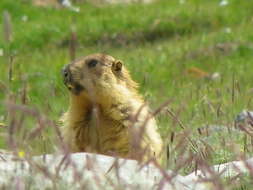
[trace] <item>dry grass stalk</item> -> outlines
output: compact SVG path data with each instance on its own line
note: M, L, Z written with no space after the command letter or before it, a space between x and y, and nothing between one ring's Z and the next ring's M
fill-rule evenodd
M12 30L11 17L8 11L4 11L3 16L3 27L4 39L7 44L9 44L12 40Z
M76 59L76 49L77 39L77 35L75 31L73 30L75 29L72 29L71 36L70 35L69 50L70 60L73 61Z

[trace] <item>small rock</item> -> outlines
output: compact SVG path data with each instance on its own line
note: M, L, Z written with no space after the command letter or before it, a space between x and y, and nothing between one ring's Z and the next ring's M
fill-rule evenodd
M244 122L248 119L253 119L253 111L244 110L236 116L235 121L236 123L243 122Z
M21 18L21 19L23 22L27 22L28 20L28 16L27 15L23 15Z
M210 75L210 79L215 80L217 80L221 78L220 73L216 72L214 72L214 73Z
M232 32L230 27L226 27L224 30L225 33L230 34Z
M222 6L227 6L228 5L228 1L227 0L224 0L220 1L219 5Z
M180 5L181 4L184 4L185 2L185 0L179 0Z
M0 56L3 56L4 54L4 53L3 49L0 49Z
M80 9L81 8L72 6L72 4L70 0L33 0L33 4L36 6L47 7L62 8L63 7L67 8L72 11L77 12L81 11L80 10Z
M71 10L75 12L80 12L80 8L78 7L76 7L72 6L71 2L68 0L62 0L61 2L62 6L63 6L70 9Z

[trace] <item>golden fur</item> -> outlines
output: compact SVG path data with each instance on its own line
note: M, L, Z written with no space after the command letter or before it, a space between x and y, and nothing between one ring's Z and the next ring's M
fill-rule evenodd
M84 151L109 155L116 155L122 157L145 160L154 158L161 163L162 159L162 153L163 145L162 140L157 130L156 121L152 116L147 105L145 105L143 99L138 92L138 85L131 78L129 73L122 63L109 55L99 54L93 54L76 61L68 65L63 71L65 84L70 89L70 103L69 110L63 115L62 120L63 121L62 134L65 142L68 144L71 151L76 152Z

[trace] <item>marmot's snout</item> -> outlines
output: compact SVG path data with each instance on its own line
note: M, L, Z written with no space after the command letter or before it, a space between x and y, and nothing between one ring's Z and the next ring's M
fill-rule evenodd
M72 86L71 82L72 83L71 75L69 67L70 67L69 64L67 65L65 65L62 70L63 80L64 84L68 87L69 90L71 90Z
M74 81L73 80L72 74L70 70L70 64L66 65L65 65L62 70L63 80L63 81L65 85L70 91L76 95L80 94L80 92L84 90L84 87L82 86L78 83Z
M66 85L68 85L66 84L70 82L70 77L69 64L67 65L65 65L62 70L62 74L65 86Z

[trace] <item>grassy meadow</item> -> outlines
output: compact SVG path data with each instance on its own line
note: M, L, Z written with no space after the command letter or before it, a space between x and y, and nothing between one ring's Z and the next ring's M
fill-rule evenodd
M27 0L18 1L10 0L0 0L0 11L3 22L0 22L0 50L4 52L0 57L0 122L2 126L0 130L0 149L9 149L13 146L19 150L28 151L35 155L57 151L56 129L51 125L59 126L58 119L68 107L68 93L62 82L61 68L71 61L69 44L73 41L72 36L76 37L76 57L84 56L96 52L103 52L114 56L123 61L131 72L133 77L140 85L141 92L154 111L167 101L171 102L156 116L161 132L168 145L169 156L168 161L170 169L176 168L178 160L183 159L186 151L182 151L182 147L187 147L188 153L202 157L211 164L218 164L244 157L250 156L252 152L252 144L251 133L246 133L235 126L235 117L243 110L253 110L253 26L253 1L247 1L229 0L227 5L222 7L219 0L190 0L186 1L172 0L160 0L151 4L107 5L88 4L80 2L74 5L81 7L79 13L65 9L35 7ZM11 18L11 31L6 33L6 10ZM183 174L191 171L197 166L193 164L180 170ZM12 40L6 39L5 35L10 35ZM13 137L18 143L11 143ZM212 73L216 73L217 77L212 78ZM182 135L186 140L182 142Z

